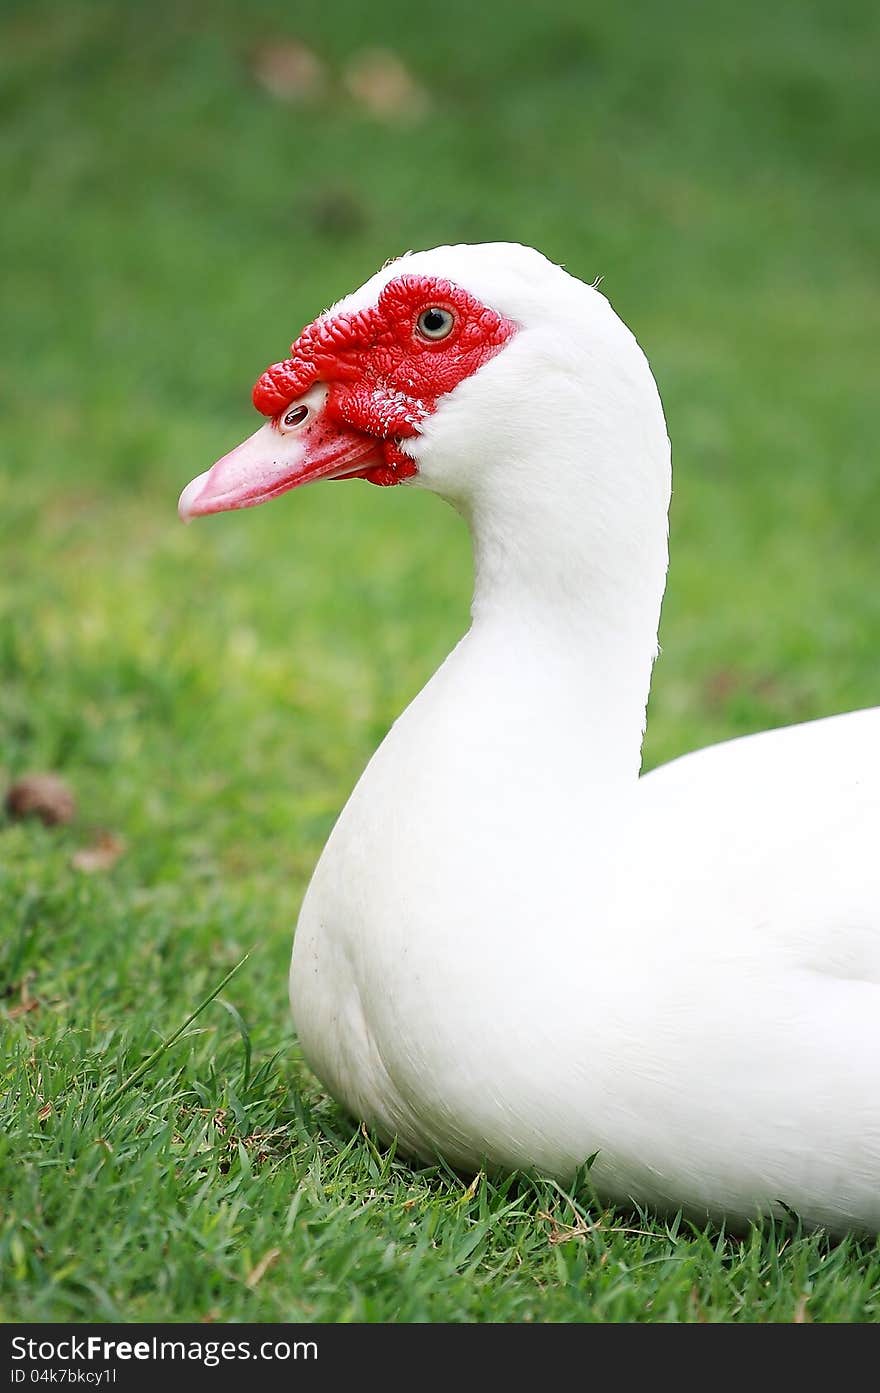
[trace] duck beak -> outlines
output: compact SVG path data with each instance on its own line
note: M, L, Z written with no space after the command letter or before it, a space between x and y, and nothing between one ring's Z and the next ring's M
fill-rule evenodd
M187 485L179 498L178 511L182 521L224 511L252 507L302 485L321 479L363 476L382 461L379 442L340 421L328 419L326 410L327 388L322 386L311 389L299 402L290 403L279 417L269 422Z

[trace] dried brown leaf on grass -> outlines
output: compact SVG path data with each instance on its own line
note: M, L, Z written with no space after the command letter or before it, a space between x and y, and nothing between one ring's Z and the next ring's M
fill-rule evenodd
M430 107L429 95L398 54L387 48L369 48L356 51L343 66L340 85L356 105L376 119L392 122L418 120ZM313 104L332 94L335 84L325 62L306 44L296 38L261 43L250 54L249 65L252 75L261 88L277 101L289 104Z
M11 818L38 817L47 827L69 823L76 813L76 798L70 786L55 773L36 772L22 776L9 787L4 800L5 810Z
M261 44L251 55L251 72L261 87L277 100L288 103L307 103L317 101L327 90L327 74L324 62L306 45L297 39Z
M390 50L377 48L358 51L351 57L343 72L343 83L348 94L371 115L383 120L418 119L426 113L430 105L428 94L397 55Z
M100 831L91 844L75 852L71 858L71 866L87 875L111 869L125 852L126 844L122 838L110 831Z

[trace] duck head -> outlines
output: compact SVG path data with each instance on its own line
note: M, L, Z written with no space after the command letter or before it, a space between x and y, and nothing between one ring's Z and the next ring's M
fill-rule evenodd
M266 369L253 388L253 404L267 419L259 430L184 488L178 507L183 519L252 506L318 479L360 478L381 486L407 483L432 489L465 510L482 495L558 490L565 474L559 434L567 436L567 453L581 456L598 433L626 437L640 417L639 398L656 426L660 404L642 353L603 297L531 248L501 243L443 247L391 261L362 287L309 324L291 346L290 356Z
M267 368L253 388L253 403L268 420L265 425L186 488L179 503L184 518L254 505L303 484L323 478L358 477L383 487L404 482L418 474L418 437L439 403L501 350L517 330L517 324L444 276L409 267L408 260L423 261L424 256L393 263L364 287L308 325L291 346L290 357Z

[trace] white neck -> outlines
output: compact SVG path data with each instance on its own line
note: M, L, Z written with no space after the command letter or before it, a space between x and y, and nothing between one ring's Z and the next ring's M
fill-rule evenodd
M652 535L633 536L632 518L619 520L623 527L610 536L607 512L598 528L591 525L579 498L553 493L513 517L477 507L467 516L473 539L475 581L469 646L480 645L491 659L484 678L497 687L497 715L517 739L524 725L545 759L549 745L595 783L634 779L638 774L667 560L665 510L653 519Z
M473 539L475 579L471 631L466 642L472 659L481 651L480 681L494 687L496 718L520 753L526 740L538 759L559 761L578 779L609 784L637 778L667 562L667 519L663 498L637 522L630 490L624 490L598 514L590 499L591 481L587 470L562 490L554 489L520 507L515 494L482 508L479 501L466 512ZM615 469L624 476L632 463L621 459Z
M463 393L443 427L465 469L454 475L449 464L452 453L426 452L421 483L445 495L467 520L473 539L475 574L472 629L452 660L460 679L453 690L443 681L445 699L482 709L484 723L493 722L491 744L500 750L505 741L518 771L527 757L543 764L549 778L563 778L565 768L584 785L617 783L637 778L668 558L667 517L670 489L669 446L660 402L646 362L622 324L610 317L616 338L626 334L623 371L609 372L610 352L585 361L576 374L550 369L545 399L554 409L524 412L509 394L511 375L485 369L472 388L488 420L514 423L505 437L498 426L490 441L498 448L468 459L465 452L478 404Z
M667 519L671 480L669 444L660 400L650 369L634 338L598 293L561 273L564 289L541 306L542 325L519 333L501 354L460 385L425 424L415 456L420 470L412 482L444 496L467 520L473 539L475 574L472 629L428 689L438 729L453 729L464 746L462 758L482 768L484 784L505 779L512 797L517 786L587 790L636 780L668 558Z

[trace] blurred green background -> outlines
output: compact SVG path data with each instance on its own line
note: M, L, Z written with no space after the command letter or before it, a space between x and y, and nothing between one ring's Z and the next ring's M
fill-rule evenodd
M285 1249L257 1290L245 1287L247 1235L233 1224L222 1261L179 1230L179 1272L131 1256L160 1250L189 1181L173 1155L180 1117L147 1172L89 1146L88 1096L179 1023L245 949L258 949L232 992L258 1060L285 1048L267 1106L283 1132L294 1108L314 1107L328 1137L345 1125L297 1064L286 1019L285 976L292 923L312 865L352 782L388 726L468 623L468 539L454 514L426 495L354 484L307 490L255 511L182 529L174 516L179 488L254 427L249 386L306 322L397 252L457 240L524 240L601 287L645 347L662 391L673 445L672 565L646 747L647 764L736 733L876 702L880 693L876 383L880 327L877 61L880 9L869 0L636 3L351 3L13 2L0 6L0 146L2 279L0 513L0 775L54 769L74 787L80 814L68 828L0 821L0 980L7 1062L19 1107L4 1144L10 1200L0 1221L13 1309L37 1316L247 1312L253 1319L291 1311L294 1260ZM153 1094L222 1108L244 1036L221 1011L175 1057ZM393 1267L387 1285L329 1283L325 1315L472 1316L478 1273L445 1308L405 1291ZM118 1252L82 1253L65 1217L72 1185L88 1225L121 1204L128 1226ZM583 1286L555 1307L536 1277L519 1273L513 1317L581 1318ZM318 1125L313 1118L270 1168L285 1204ZM88 874L70 860L104 832L126 849L114 864ZM275 1202L251 1175L252 1203L271 1233Z

